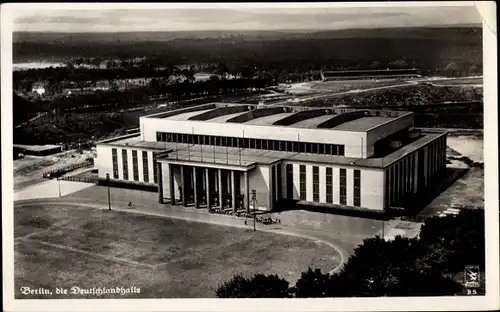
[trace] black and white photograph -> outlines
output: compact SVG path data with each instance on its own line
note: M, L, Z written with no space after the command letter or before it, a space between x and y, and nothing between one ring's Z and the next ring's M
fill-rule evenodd
M406 310L499 308L499 246L496 26L495 3L459 2L295 3L222 3L118 4L90 3L2 4L2 156L4 305L4 311L133 311L183 310L188 309L230 311Z

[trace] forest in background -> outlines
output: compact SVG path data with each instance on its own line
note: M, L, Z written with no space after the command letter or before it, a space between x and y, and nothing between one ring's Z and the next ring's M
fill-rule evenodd
M471 27L429 28L421 27L414 28L360 29L307 32L236 32L172 32L128 33L32 33L16 32L13 36L13 47L14 63L40 60L51 61L64 61L70 58L84 57L91 58L128 58L141 57L156 58L160 64L223 63L229 66L251 65L263 70L284 70L292 72L300 72L325 68L367 68L376 61L382 68L392 62L403 60L407 67L417 67L424 73L438 73L443 70L451 63L455 63L462 76L472 73L482 74L482 27Z

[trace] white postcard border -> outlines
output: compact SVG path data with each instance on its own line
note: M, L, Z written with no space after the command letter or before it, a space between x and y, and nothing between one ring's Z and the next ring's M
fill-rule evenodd
M42 4L9 4L1 6L1 45L2 49L1 70L2 90L10 90L2 92L2 188L3 246L3 255L4 311L175 311L350 311L386 311L393 310L418 311L441 310L481 310L498 308L499 294L495 290L499 290L499 256L498 189L497 72L497 59L496 34L490 31L496 29L494 2L398 2L392 3L380 2L378 3L278 3L206 4L202 3L190 4L144 4L136 3L118 4L64 4L60 3ZM288 7L310 7L333 6L339 7L386 6L476 6L483 17L483 36L484 117L485 201L486 235L486 286L486 296L476 297L437 297L377 298L289 299L122 299L118 300L106 299L46 299L40 300L32 299L14 300L13 173L12 159L13 154L12 147L12 85L12 18L13 10L29 7L31 9L108 9L120 8L125 9L148 8L202 8L208 5L213 8L232 7L257 7L268 8L278 5Z

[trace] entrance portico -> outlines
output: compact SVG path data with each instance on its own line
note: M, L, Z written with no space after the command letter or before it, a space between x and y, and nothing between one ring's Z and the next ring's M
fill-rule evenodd
M197 208L202 207L211 208L216 207L220 209L231 209L234 211L241 209L245 209L248 213L250 209L249 192L249 171L253 170L256 165L246 165L216 164L172 159L168 158L158 159L159 190L159 203L165 203L166 198L173 205L179 204L184 206L193 205ZM168 182L168 187L163 186Z

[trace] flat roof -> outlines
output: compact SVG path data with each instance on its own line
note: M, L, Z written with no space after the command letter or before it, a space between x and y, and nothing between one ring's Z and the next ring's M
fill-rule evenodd
M346 122L331 128L333 130L359 131L363 132L367 131L372 128L382 124L396 119L392 117L364 117Z
M287 117L295 114L295 112L289 112L285 113L281 113L269 115L252 119L248 121L244 122L244 124L253 125L268 126L272 126L274 122Z
M300 121L296 123L290 125L291 127L304 128L312 129L316 129L318 125L335 116L335 114L327 114L329 115L325 115L311 118Z
M108 140L103 144L132 147L141 148L160 150L164 150L168 149L168 148L165 143L166 142L146 141L142 140L141 136L138 134L137 136L131 137L122 138L114 141L112 140Z
M243 149L215 146L182 144L168 143L168 147L174 150L167 156L165 156L166 159L173 159L183 161L188 161L210 163L247 166L257 163L264 164L270 164L286 157L287 152L271 151L248 149Z
M227 122L228 119L235 117L239 115L247 113L248 112L236 112L238 113L234 113L221 116L217 117L208 120L206 120L210 122L223 123Z
M196 118L199 122L218 123L225 123L236 117L246 115L240 122L233 122L240 124L262 126L274 126L274 123L281 120L296 114L291 120L286 120L283 125L275 125L279 127L301 128L314 129L365 132L375 127L413 113L409 112L381 110L379 109L365 109L325 107L277 106L261 106L245 104L217 103L210 103L171 111L157 115L144 116L147 118L159 118L176 121L187 121L193 117L205 114L202 118ZM318 128L318 126L331 118L339 116L337 121L348 120L332 128ZM356 120L350 120L349 115L356 114L357 111L366 113L366 117L357 118ZM295 121L295 123L289 123Z
M209 111L213 110L213 108L209 109L207 109L190 112L187 112L171 116L163 118L165 119L172 120L185 121L192 117Z

